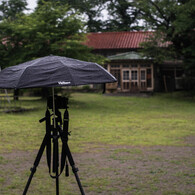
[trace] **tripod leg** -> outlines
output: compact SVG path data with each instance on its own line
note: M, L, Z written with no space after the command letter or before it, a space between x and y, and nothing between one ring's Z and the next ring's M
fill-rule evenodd
M59 149L58 140L58 136L55 136L53 140L53 145L54 143L53 148L53 173L55 173L56 177L56 195L59 195L59 177L58 173L59 174L58 170L59 164L59 151L58 147Z
M69 147L67 143L66 144L66 150L69 162L72 168L72 170L74 174L78 185L81 193L81 195L85 195L84 191L81 184L79 177L77 171L78 173L78 168L75 167L75 164L71 153Z
M59 183L58 170L56 172L56 195L59 195Z
M26 195L27 192L29 187L34 174L36 171L36 169L39 163L45 148L47 141L47 136L46 134L41 145L39 151L35 160L34 163L33 167L31 169L31 175L30 175L24 190L23 195Z

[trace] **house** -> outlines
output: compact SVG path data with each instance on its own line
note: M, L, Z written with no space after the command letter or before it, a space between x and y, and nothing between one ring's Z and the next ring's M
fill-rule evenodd
M108 58L109 62L105 66L108 71L116 77L118 81L117 83L109 84L106 85L107 92L142 92L165 91L172 91L180 88L182 84L180 84L183 72L182 67L182 63L178 61L167 61L162 64L157 64L151 59L142 56L140 52L142 48L141 49L140 43L144 42L154 32L145 32L114 32L92 33L88 34L87 38L88 38L85 44L93 49L93 53L102 55Z

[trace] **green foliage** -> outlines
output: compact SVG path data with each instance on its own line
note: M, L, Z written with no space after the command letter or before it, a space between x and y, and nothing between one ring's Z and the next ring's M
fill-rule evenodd
M145 20L145 23L147 28L155 30L157 35L151 40L150 44L146 44L147 51L151 50L151 56L156 48L157 44L154 42L169 42L169 47L165 50L160 52L163 58L167 56L172 56L172 58L182 59L184 62L186 70L186 74L191 76L195 75L195 41L195 20L194 16L195 10L195 0L185 0L187 1L179 0L148 0L144 1L142 0L134 1L135 6L140 10L141 16L140 18ZM160 57L156 51L156 58Z
M97 57L89 52L91 51L87 46L81 45L85 40L84 28L84 24L80 15L72 10L67 6L62 6L48 2L49 3L44 2L44 4L36 9L36 11L29 15L23 15L17 18L18 19L13 21L8 19L0 23L0 57L1 59L0 66L4 67L18 64L25 61L40 57L45 56L52 54L75 58L88 61L95 61L101 64L105 59L102 57Z
M104 24L105 23L100 20L102 10L106 9L104 3L108 1L104 0L84 0L86 1L80 0L47 0L45 1L54 3L57 2L62 5L62 6L67 5L77 11L78 11L86 16L86 21L87 19L86 25L88 29L89 32L97 32L102 30ZM43 4L43 0L38 0L38 6L42 5Z
M115 0L111 1L107 1L108 5L108 9L109 17L107 21L105 23L104 31L123 31L138 30L142 29L138 26L138 20L139 10L137 9L136 8L131 1L125 0Z
M16 19L16 18L18 14L22 14L24 10L27 10L26 5L27 7L27 3L26 0L2 0L0 4L0 20L7 19L8 19L8 18L12 20Z
M89 32L111 31L120 31L139 30L138 23L138 18L139 12L133 4L133 3L127 0L71 0L73 1L67 0L48 0L46 1L53 2L58 2L62 5L66 5L66 4L85 15L86 17L86 25ZM106 19L102 20L102 15L105 10L107 14ZM38 0L38 5L43 5L42 0Z
M158 32L153 32L146 40L146 41L141 43L140 46L143 48L139 50L141 54L142 52L143 56L147 56L148 58L152 58L154 62L159 64L164 62L166 60L171 60L177 57L175 53L174 49L170 43L171 42L167 42L164 40L165 38L163 34Z
M180 48L181 52L184 57L184 62L186 65L186 74L190 76L195 76L195 30L195 20L194 16L195 10L195 0L189 0L185 2L187 3L183 3L182 6L178 7L177 18L174 22L175 32L174 36L176 40L175 39L175 43L176 41L180 42ZM177 39L178 37L178 41Z

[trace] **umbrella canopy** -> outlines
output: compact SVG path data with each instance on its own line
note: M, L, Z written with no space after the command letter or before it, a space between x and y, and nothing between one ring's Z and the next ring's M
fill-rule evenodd
M12 88L16 89L23 88L46 87L73 86L91 84L95 84L117 82L116 78L109 73L109 72L99 65L95 63L82 61L75 59L64 57L58 56L54 56L50 55L52 56L43 57L14 66L9 67L4 69L0 72L0 88L6 88L4 89Z

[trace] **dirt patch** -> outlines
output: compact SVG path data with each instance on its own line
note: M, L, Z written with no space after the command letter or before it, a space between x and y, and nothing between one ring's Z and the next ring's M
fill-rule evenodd
M184 138L184 144L189 144L187 145L194 146L195 148L195 136L188 136Z
M88 153L82 154L78 160L80 159L84 162L88 162L89 170L86 164L82 168L87 176L87 178L95 177L100 179L103 178L108 181L107 188L101 191L102 194L165 194L176 193L191 194L195 192L195 164L194 166L195 158L195 151L193 147L164 147L160 146L156 147L145 147L115 146L106 151L103 151L99 153ZM88 194L94 194L94 192L88 192Z
M107 195L111 194L116 195L145 194L154 194L158 195L163 194L195 194L195 146L178 146L162 146L144 147L122 146L97 145L93 148L93 144L89 144L87 152L81 153L74 153L73 156L77 166L79 167L79 173L84 189L88 195L102 194ZM1 154L0 167L2 178L3 178L2 183L7 190L0 189L0 194L12 194L21 190L28 178L30 172L29 170L33 163L37 153L37 151L29 152L25 151L17 151L5 154ZM59 178L63 181L68 180L70 186L71 194L79 194L79 190L73 175L71 173L69 181L64 175ZM44 176L49 178L46 162L44 154L37 171L36 175L43 174ZM11 189L12 193L8 193L10 187L6 187L11 185L13 176L14 177L22 178L23 184L19 189ZM41 193L43 195L53 194L45 191ZM191 138L184 140L191 142ZM33 193L37 193L35 189ZM51 187L55 188L55 185Z

